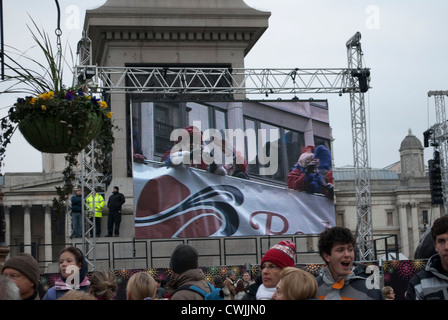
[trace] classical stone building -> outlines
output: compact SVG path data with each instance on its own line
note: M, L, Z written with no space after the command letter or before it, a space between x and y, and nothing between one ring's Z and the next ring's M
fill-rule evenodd
M97 10L87 10L84 27L93 44L93 64L118 67L134 66L197 67L215 67L244 68L244 58L268 27L269 12L261 12L249 7L241 0L175 0L165 1L109 0ZM57 216L51 208L52 199L56 196L55 186L62 184L63 157L43 153L43 173L5 173L3 186L6 221L6 244L10 246L12 255L22 251L33 253L38 259L42 267L55 260L61 247L68 243L79 245L79 241L68 239L69 233L65 216ZM374 235L396 235L398 250L411 259L425 224L429 225L440 213L440 207L431 205L428 176L425 172L422 145L410 132L405 138L400 148L400 161L394 166L380 170L371 170L371 191ZM112 180L105 193L106 201L114 186L119 186L127 199L123 212L124 217L119 238L97 238L97 259L108 268L129 267L146 267L150 258L150 267L166 266L169 253L179 241L134 241L132 172L129 167L132 160L131 129L131 120L138 124L144 104L154 99L152 95L110 94L108 103L114 113L114 122L120 129L115 132L115 143L112 158ZM202 256L200 264L207 265L256 263L260 261L261 252L266 251L272 238L262 239L208 239L191 240L197 247ZM244 108L242 102L228 101L218 106L208 107L207 112L214 122L222 115L228 129L244 128L248 116L260 121L272 119L274 125L289 124L282 129L294 130L294 121L302 116L294 110L281 110L278 106L264 106L258 109ZM334 169L337 223L348 227L354 231L356 227L356 216L353 169L348 168ZM300 256L301 262L315 262L316 238L295 238L298 247L304 255ZM175 108L186 108L165 103L159 107L167 112L156 115L154 119L168 117ZM311 134L308 139L320 139L329 143L331 136ZM307 108L320 108L323 106L308 102ZM106 230L107 210L104 210L103 230ZM234 251L237 255L226 257L223 248L229 252ZM122 264L115 264L114 258L122 258ZM155 150L150 159L158 159ZM383 250L385 245L379 244Z
M399 251L407 257L412 258L419 240L424 230L431 225L433 221L443 213L443 206L431 204L428 175L425 169L422 143L409 129L409 133L403 140L399 149L400 161L393 164L383 169L371 169L371 182L370 186L371 196L373 232L377 235L397 235L398 244L392 238L388 243L390 249L398 245ZM350 168L336 168L334 172L336 201L336 216L337 224L345 226L353 230L356 228L356 215L354 191L354 171Z

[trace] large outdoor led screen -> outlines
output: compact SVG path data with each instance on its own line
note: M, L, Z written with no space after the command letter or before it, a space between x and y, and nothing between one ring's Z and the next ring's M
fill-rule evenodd
M132 107L132 168L134 185L135 233L137 239L237 236L315 234L321 233L324 229L335 225L335 219L328 108L326 101L232 101L228 102L133 102Z

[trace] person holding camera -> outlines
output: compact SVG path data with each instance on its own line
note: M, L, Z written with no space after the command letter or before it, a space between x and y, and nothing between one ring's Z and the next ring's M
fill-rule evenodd
M296 164L289 173L287 178L288 188L313 194L322 194L331 199L333 198L333 189L331 163L331 158L330 151L323 146L309 146L305 147Z

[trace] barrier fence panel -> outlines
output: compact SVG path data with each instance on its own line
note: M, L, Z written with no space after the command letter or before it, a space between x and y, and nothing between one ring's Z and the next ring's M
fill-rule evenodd
M233 264L235 262L231 259L240 259L242 258L246 260L246 264L259 264L258 254L258 250L259 246L258 243L257 238L249 237L237 237L235 238L224 238L223 244L224 256L224 265ZM228 247L232 249L227 250ZM236 242L237 246L234 245ZM230 262L227 260L231 260Z
M222 265L222 260L221 256L222 252L221 247L221 238L211 238L199 239L195 238L193 239L187 239L187 244L188 244L196 248L200 254L199 257L199 265L204 266Z
M169 266L171 254L173 252L177 245L185 243L186 239L179 239L173 240L150 240L150 267L152 268ZM159 245L158 248L155 248L155 245ZM160 251L162 255L157 255ZM159 249L163 248L162 250Z
M148 243L145 241L128 241L112 242L112 264L114 270L119 269L123 269L130 268L134 269L141 268L148 268Z
M173 239L152 239L121 241L105 241L96 243L98 269L169 268L170 256L178 244L190 244L198 250L199 258L199 264L203 266L224 265L258 265L266 251L281 240L288 240L294 242L296 246L296 263L317 263L322 262L318 252L318 235L295 235L290 237L278 236L250 237L181 238ZM47 267L57 268L58 255L61 250L68 246L74 246L82 250L82 242L75 242L71 243L56 243L48 245L35 243L26 246L22 244L14 245L9 245L11 257L23 252L31 253L37 260L42 271L47 272ZM394 260L398 255L399 247L397 235L376 235L374 240L375 260L383 258L387 260Z

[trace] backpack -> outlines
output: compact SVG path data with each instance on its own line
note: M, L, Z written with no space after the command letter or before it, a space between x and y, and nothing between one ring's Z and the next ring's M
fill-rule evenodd
M176 291L176 292L182 290L190 290L196 292L200 294L204 297L204 300L224 300L224 294L222 290L222 288L215 288L212 284L208 283L206 284L208 284L211 291L211 292L208 293L203 290L200 288L194 285L187 285L179 287Z

